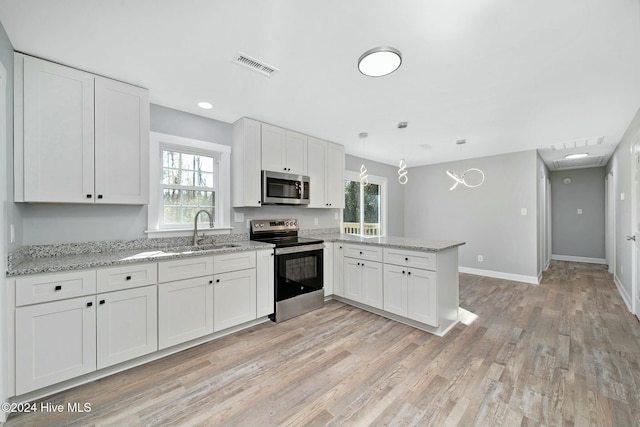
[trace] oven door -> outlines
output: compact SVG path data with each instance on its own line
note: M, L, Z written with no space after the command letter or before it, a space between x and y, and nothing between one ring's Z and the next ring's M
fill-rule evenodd
M319 290L323 288L323 252L324 244L320 244L293 246L282 248L276 248L275 267L275 301L281 301L311 292Z

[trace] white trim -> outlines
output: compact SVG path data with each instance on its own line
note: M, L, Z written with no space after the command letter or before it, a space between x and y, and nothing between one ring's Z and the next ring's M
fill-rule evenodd
M607 265L606 259L599 258L581 257L575 256L557 255L553 254L552 257L553 260L576 262Z
M465 267L459 266L459 272L462 273L477 275L482 276L502 279L539 285L539 281L537 276L529 276L502 272L489 270L485 270Z
M632 307L631 299L630 297L621 283L617 275L614 275L614 282L628 310L633 314Z
M230 229L230 199L231 195L230 174L230 162L231 146L155 132L150 132L150 190L148 212L148 226L147 233L149 237L189 236L193 231L193 227L187 227L180 230L164 230L159 228L160 181L158 175L160 171L160 145L170 145L176 147L185 147L196 150L215 153L219 160L219 176L216 197L216 210L218 217L214 229L203 229L206 234L228 234Z

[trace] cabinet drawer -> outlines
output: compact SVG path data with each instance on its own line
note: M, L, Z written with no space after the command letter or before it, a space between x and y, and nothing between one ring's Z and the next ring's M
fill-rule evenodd
M204 276L211 275L213 274L213 256L208 256L204 257L198 257L174 260L172 261L163 261L158 264L158 282L166 282Z
M157 263L151 264L139 264L101 269L97 271L97 292L106 292L156 284L157 280Z
M219 255L214 256L214 272L215 274L252 268L255 268L256 264L256 256L255 251L246 251L244 252L235 252L227 254Z
M58 300L94 294L96 291L96 274L95 270L72 272L38 276L22 277L16 279L16 306L19 306Z
M384 248L384 263L391 264L435 271L436 269L436 253L430 252L421 252Z
M383 256L383 252L381 247L344 244L344 256L349 257L379 262L382 262Z

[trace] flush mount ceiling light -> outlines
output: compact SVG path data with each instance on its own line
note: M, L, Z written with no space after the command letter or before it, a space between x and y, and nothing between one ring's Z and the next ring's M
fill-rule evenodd
M569 160L573 159L577 159L581 158L588 157L588 153L575 153L577 154L573 154L565 155L565 159L569 159Z
M466 139L460 139L456 141L457 146L458 145L462 145L466 143L467 142Z
M402 56L400 51L392 47L377 47L367 51L361 55L358 61L358 68L361 73L368 76L375 77L385 76L393 72L399 68L402 62Z
M203 109L212 109L213 107L213 105L211 103L202 101L203 102L198 102L197 106Z

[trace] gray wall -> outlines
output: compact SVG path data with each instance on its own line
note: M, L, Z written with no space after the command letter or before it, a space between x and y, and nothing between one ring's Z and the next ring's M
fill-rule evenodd
M536 151L521 152L419 167L409 168L409 180L405 192L413 196L405 198L405 235L431 239L458 240L467 242L459 250L459 265L464 267L525 276L532 278L537 277L537 188L536 183L537 155ZM452 179L445 174L448 169L460 174L469 168L480 168L485 174L485 182L475 189L459 186L451 192ZM521 215L521 208L527 208L527 215ZM484 261L478 262L477 255L483 255Z
M632 293L632 252L633 246L625 237L634 233L632 221L632 185L631 180L633 159L631 155L631 148L633 143L637 142L640 136L640 110L638 110L606 167L607 172L611 172L614 181L615 203L615 253L615 279L621 286L629 303L631 303ZM624 200L620 200L623 192L625 196Z
M387 235L394 236L405 236L404 217L405 185L401 185L398 181L397 167L350 155L346 155L345 169L359 173L361 165L365 164L369 174L388 178L387 199Z
M552 218L552 229L553 255L593 258L603 260L605 256L605 179L606 172L604 167L551 172ZM563 182L564 178L572 179L568 185ZM582 209L582 214L577 213L578 209Z

